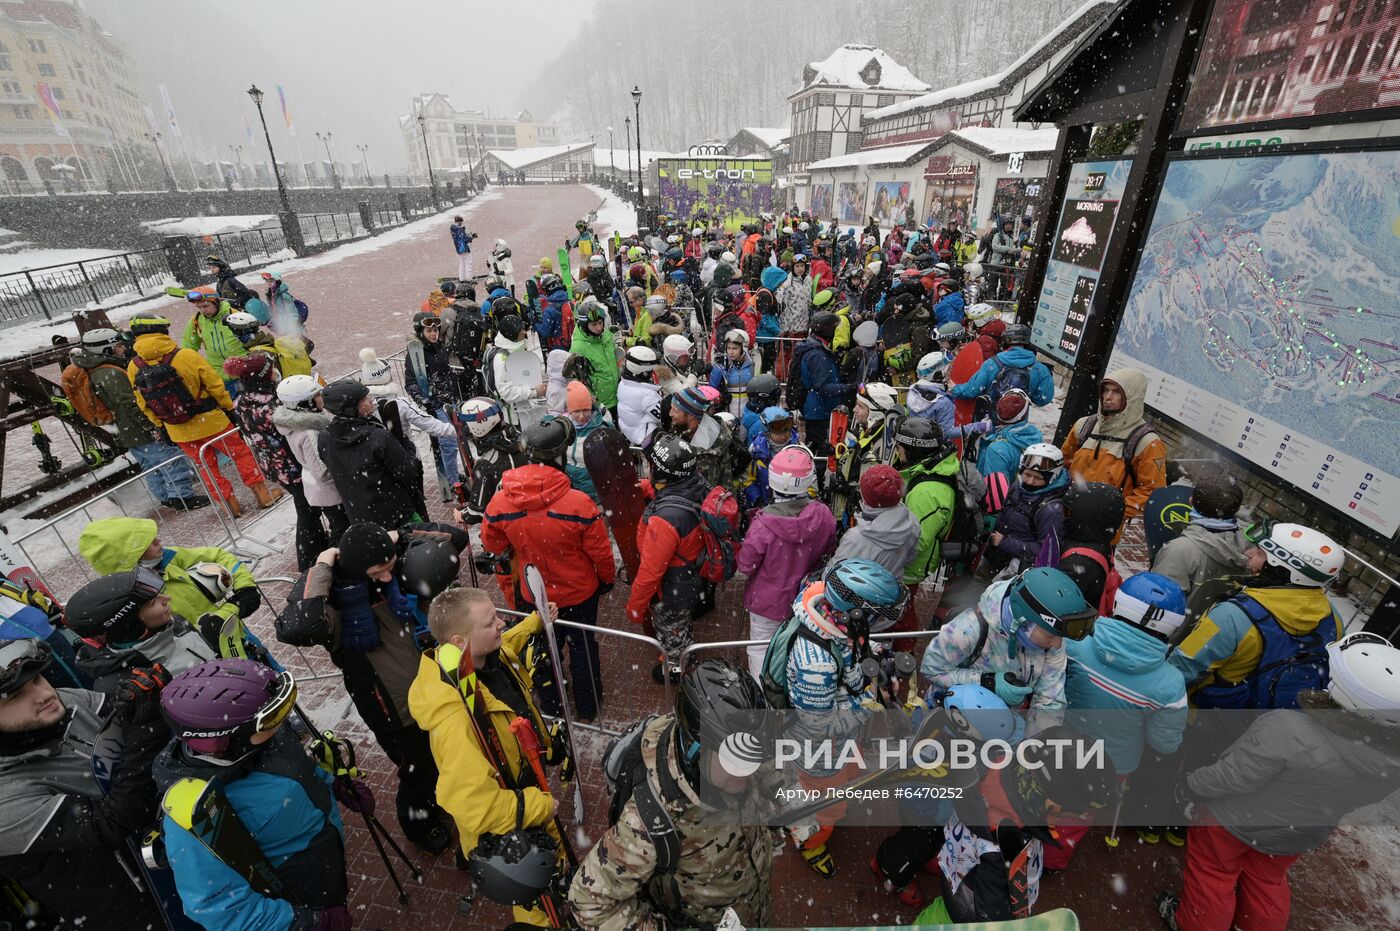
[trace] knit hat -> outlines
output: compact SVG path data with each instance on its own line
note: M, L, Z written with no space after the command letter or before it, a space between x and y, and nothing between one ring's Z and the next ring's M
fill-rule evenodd
M336 574L348 580L363 581L370 567L386 562L397 553L394 543L388 532L377 524L366 522L351 524L341 537L338 547L339 552L335 566Z
M367 347L360 350L359 355L362 361L360 380L365 386L389 384L392 380L392 372L388 363L378 358L375 348Z
M228 357L223 364L224 375L242 381L269 381L275 368L274 361L269 354L261 352L253 352L243 356Z
M539 270L543 272L552 272L554 267L553 262L550 258L545 257L540 259L538 266Z
M689 387L672 396L672 404L680 409L685 413L698 418L704 416L708 410L710 404L698 387Z
M591 411L594 404L593 396L586 385L579 381L575 380L569 382L566 388L566 409L570 413L581 411Z
M861 475L859 485L861 497L864 504L872 508L884 508L893 506L901 501L904 493L905 483L897 470L891 466L883 464L877 464L866 469Z

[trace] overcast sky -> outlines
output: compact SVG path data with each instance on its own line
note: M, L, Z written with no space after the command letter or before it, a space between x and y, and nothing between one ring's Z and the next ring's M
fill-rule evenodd
M545 67L571 31L591 15L600 0L493 0L160 0L82 0L90 13L127 46L143 79L140 91L161 117L157 83L167 85L184 135L213 155L231 160L229 145L244 145L244 162L251 162L244 118L246 110L258 152L265 147L246 88L253 82L269 94L263 105L280 159L293 160L297 141L308 161L325 153L313 133L331 131L337 161L359 160L356 144L368 145L371 171L400 173L407 161L397 121L415 95L432 90L447 93L459 108L490 108L493 113L512 113L521 106L520 92ZM285 88L297 138L288 140L276 98L277 84Z

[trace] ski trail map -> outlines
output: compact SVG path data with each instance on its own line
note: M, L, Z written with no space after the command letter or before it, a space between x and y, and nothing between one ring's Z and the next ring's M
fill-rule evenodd
M1177 160L1171 161L1116 340L1113 365L1132 365L1150 375L1148 404L1384 536L1392 537L1400 526L1400 330L1400 151L1384 151Z

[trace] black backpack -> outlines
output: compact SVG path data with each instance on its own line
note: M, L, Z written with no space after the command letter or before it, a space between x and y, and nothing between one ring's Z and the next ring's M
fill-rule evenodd
M214 410L217 406L215 401L208 397L198 400L193 397L179 372L171 363L180 349L176 348L153 364L138 356L133 359L137 369L133 383L135 391L140 394L153 415L164 424L184 424L200 414Z
M608 816L609 827L617 823L629 799L636 799L638 812L656 852L656 862L653 874L673 878L680 861L680 839L662 801L652 789L640 748L641 735L659 715L648 715L607 745L602 756L604 773L611 795ZM663 750L673 741L676 724L673 720L666 728L661 745ZM658 768L658 775L664 786L671 779L665 765Z
M784 390L784 397L787 409L799 416L809 393L801 376L801 363L807 352L812 350L805 344L799 344L794 351L789 364L789 369Z
M987 391L989 409L994 411L1001 397L1008 391L1018 389L1030 396L1031 376L1031 366L1011 366L997 359L998 370L993 377Z
M920 481L937 481L954 488L954 507L947 534L942 542L941 557L945 564L969 563L978 555L988 534L988 530L983 507L983 498L986 492L985 480L972 461L963 460L955 477L933 474L923 477Z

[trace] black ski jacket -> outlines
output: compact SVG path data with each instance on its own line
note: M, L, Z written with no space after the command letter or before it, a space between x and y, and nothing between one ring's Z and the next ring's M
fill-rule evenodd
M387 528L395 528L411 520L422 497L421 476L416 460L384 426L375 420L356 416L336 418L326 430L318 436L318 452L343 501L349 523L368 521Z

